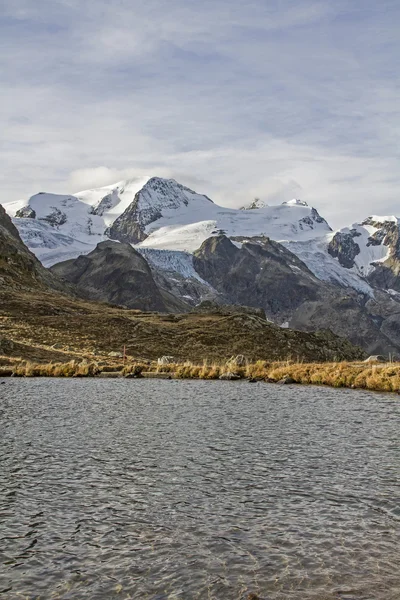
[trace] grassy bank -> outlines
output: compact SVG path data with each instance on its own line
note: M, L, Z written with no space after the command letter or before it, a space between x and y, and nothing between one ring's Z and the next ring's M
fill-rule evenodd
M299 384L316 385L325 385L333 387L343 387L365 389L377 391L396 392L400 391L400 364L382 364L373 365L362 363L345 362L337 363L301 363L256 361L241 368L233 368L228 365L192 365L188 363L181 365L170 365L159 367L160 370L173 373L176 378L218 379L223 373L232 372L239 375L243 378L276 382L289 377Z
M72 361L65 363L50 363L44 364L21 361L12 363L0 367L0 376L39 377L93 377L112 372L122 376L130 374L139 375L146 372L155 373L168 373L172 377L182 379L193 379L216 380L225 374L232 373L243 379L250 379L262 381L277 382L288 377L292 378L295 383L302 384L327 385L333 387L345 387L387 392L398 392L400 388L400 364L392 364L374 365L353 362L329 363L307 363L259 361L240 367L230 364L204 363L200 365L189 362L158 366L155 362L141 363L133 362L126 365L116 363L101 366L96 363Z

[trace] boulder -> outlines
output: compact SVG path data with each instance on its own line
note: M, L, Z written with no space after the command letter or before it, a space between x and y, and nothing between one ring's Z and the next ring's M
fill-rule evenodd
M119 352L111 351L113 352L109 352L108 355L110 357L118 358L122 358L124 357L123 353Z
M221 380L237 380L241 379L240 375L230 372L226 372L228 373L224 373L218 378Z
M295 384L296 382L293 378L289 377L285 377L283 378L276 383L284 385L287 384Z
M8 355L9 354L14 350L14 342L6 338L2 337L0 339L0 354Z
M172 356L164 356L160 358L158 358L157 363L159 365L165 365L174 364L178 361Z
M384 363L388 362L387 360L384 356L380 355L371 355L363 362L368 363Z

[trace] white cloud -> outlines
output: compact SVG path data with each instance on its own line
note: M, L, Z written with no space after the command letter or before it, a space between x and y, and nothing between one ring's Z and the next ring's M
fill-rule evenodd
M0 31L2 83L0 102L2 188L0 200L11 200L45 190L72 192L133 176L154 175L173 177L221 202L238 207L257 195L273 203L299 196L316 206L336 226L374 212L397 212L400 175L398 168L400 119L398 72L400 4L389 0L348 3L343 0L283 0L278 3L205 0L201 3L181 0L147 0L113 0L81 3L77 0L22 0L2 0L3 24Z

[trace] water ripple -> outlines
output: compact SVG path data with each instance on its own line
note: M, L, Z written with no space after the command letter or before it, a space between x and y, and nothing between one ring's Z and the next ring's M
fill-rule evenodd
M400 596L399 560L400 556L400 403L392 396L357 391L223 382L104 380L11 380L0 388L0 598L113 600L122 598L227 600L245 598L251 591L269 600L397 600Z

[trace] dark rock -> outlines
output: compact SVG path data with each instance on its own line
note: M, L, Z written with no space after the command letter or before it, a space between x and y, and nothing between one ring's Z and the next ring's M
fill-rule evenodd
M295 384L297 383L293 378L289 377L285 377L283 378L276 383L284 385L291 384Z
M138 378L142 377L142 373L144 369L144 366L140 365L136 365L132 368L131 372L125 375L125 378L131 379L132 378Z
M328 249L329 254L335 258L338 258L340 264L344 267L349 269L353 267L355 263L354 260L357 255L360 254L360 247L354 240L355 236L353 232L345 233L341 232L337 232L329 244Z
M31 208L32 207L28 205L20 209L15 213L15 217L18 218L29 218L34 219L36 218L36 214L35 210Z
M266 238L244 241L240 249L223 234L206 240L194 254L193 261L194 267L201 277L233 304L263 309L269 318L287 318L303 301L316 299L318 290L321 284L313 275L302 261L280 244Z
M8 339L4 337L0 337L0 354L7 355L11 354L13 351L15 347L15 345L13 341Z

